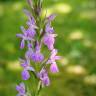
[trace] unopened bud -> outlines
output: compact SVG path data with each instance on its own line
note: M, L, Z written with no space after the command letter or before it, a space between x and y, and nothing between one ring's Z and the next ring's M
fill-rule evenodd
M31 8L33 8L33 0L27 0L27 1Z

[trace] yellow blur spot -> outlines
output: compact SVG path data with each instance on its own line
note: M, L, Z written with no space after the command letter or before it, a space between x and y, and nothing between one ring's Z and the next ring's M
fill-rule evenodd
M43 17L47 16L46 17L53 13L53 12L52 8L47 8L43 10L42 15Z
M69 61L67 57L62 57L59 61L62 66L68 65Z
M17 2L12 5L14 6L12 6L14 11L18 11L18 10L22 9L23 6L22 5L20 2Z
M42 13L44 17L45 15L48 16L53 13L58 13L56 14L61 13L63 14L64 12L66 14L71 12L72 10L71 6L67 4L63 3L65 4L62 3L58 3L60 4L56 4L48 8L45 8Z
M20 70L21 69L20 64L18 61L10 61L9 63L8 61L7 68L14 71L16 70Z
M96 19L96 11L94 10L90 11L84 11L80 13L80 18L87 19L94 19L92 20Z
M72 10L71 6L67 4L59 3L61 4L56 4L54 7L55 11L61 13L70 13Z
M96 75L89 75L91 76L87 76L84 78L84 82L89 85L93 85L96 84Z
M77 30L73 31L69 36L69 39L74 40L84 39L83 38L84 36L82 30Z
M86 72L85 68L81 67L83 66L76 65L78 66L68 66L66 70L68 73L78 75L82 75L86 74Z
M84 40L83 43L86 47L92 47L94 45L92 41L88 40Z

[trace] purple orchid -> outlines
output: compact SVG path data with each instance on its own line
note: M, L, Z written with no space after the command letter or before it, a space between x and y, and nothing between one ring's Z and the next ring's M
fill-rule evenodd
M26 59L31 59L32 58L33 50L32 49L28 49L28 50L25 54Z
M48 22L50 22L54 20L56 16L56 14L51 14L51 15L47 17Z
M26 59L28 60L24 60L20 59L21 63L21 65L24 69L22 72L22 79L24 80L28 80L30 77L29 71L33 71L34 72L35 71L33 67L30 66L30 60Z
M44 43L48 48L50 50L54 49L55 38L57 35L58 34L53 34L54 32L53 26L52 28L49 21L46 25L45 30L45 34L43 38L43 41ZM54 18L50 16L49 19L52 20Z
M20 47L22 49L26 46L25 59L20 59L21 65L23 68L22 75L22 79L26 82L31 76L30 71L33 75L35 80L38 81L38 86L37 86L36 93L34 94L30 92L29 88L28 87L26 91L24 83L20 83L20 85L18 85L17 84L16 89L19 93L17 96L35 96L39 96L39 94L42 88L50 85L50 80L48 76L47 65L48 64L50 64L50 71L53 73L59 72L58 65L57 67L56 60L60 60L60 56L57 56L57 51L54 46L55 42L55 36L56 38L57 34L56 35L54 29L51 25L51 22L55 19L56 15L55 14L51 14L51 15L45 18L41 19L42 8L42 4L43 0L27 0L28 4L31 8L31 12L27 11L29 10L24 9L24 12L28 18L28 21L26 22L27 26L27 28L25 28L22 26L21 25L22 34L17 34L17 37L21 38L21 42ZM48 50L49 48L49 53L51 50L51 54L48 60L47 58L48 58L43 52L47 50L42 50L43 45L47 46ZM35 62L33 63L31 65L31 62ZM32 67L33 65L34 67L34 68ZM37 84L37 82L35 82L36 84ZM38 64L35 64L36 63ZM41 71L38 71L39 70ZM29 92L26 92L27 91Z
M44 39L43 43L44 41L44 43L48 48L50 50L54 49L55 37L58 35L56 34L51 34L47 33L49 34L45 34Z
M46 25L45 32L48 33L54 33L54 31L53 27L51 27L50 23L47 23Z
M30 26L34 26L35 29L36 25L36 22L34 18L28 10L25 9L23 10L26 15L28 18L27 25Z
M25 45L25 40L28 41L26 40L31 41L35 39L33 39L36 33L35 29L37 28L35 20L33 16L31 16L30 12L26 10L24 10L24 13L28 16L29 20L27 21L28 29L26 29L22 26L21 25L21 29L23 33L24 34L17 34L16 36L20 38L22 38L20 46L21 49L23 49Z
M25 40L33 40L33 36L34 37L36 33L34 28L30 26L27 30L22 26L21 25L21 29L23 33L24 34L17 34L16 36L20 38L22 38L22 39L21 43L20 48L23 49L25 45Z
M42 86L49 86L50 84L50 82L47 71L43 68L42 69L40 72L39 74L38 72L38 77L39 77L42 83Z
M50 67L50 71L53 73L59 72L58 66L57 66L56 62L53 62Z
M51 64L50 69L52 73L55 73L59 71L58 66L57 68L56 61L54 60L58 60L62 57L58 56L56 56L56 55L58 51L55 49L53 49L51 53L51 55L48 61L47 60L47 64Z
M38 40L36 44L35 50L32 55L32 60L35 62L40 62L44 60L44 56L43 55L40 51L40 46Z
M20 83L20 84L16 86L16 90L20 93L17 94L17 96L28 96L26 94L25 87L24 83Z

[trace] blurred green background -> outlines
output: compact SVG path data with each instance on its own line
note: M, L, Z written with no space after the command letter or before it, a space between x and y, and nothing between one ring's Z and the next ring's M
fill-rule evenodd
M58 33L58 37L56 39L56 45L55 43L56 49L57 47L59 51L59 55L63 56L62 57L62 58L58 63L61 72L55 75L50 74L51 78L51 85L43 90L42 95L43 96L96 96L96 0L44 0L44 5L43 16L47 8L47 15L52 14L50 13L55 13L58 15L53 23L56 33ZM26 3L26 0L0 0L0 96L16 96L16 94L15 85L21 81L21 76L20 74L21 70L18 59L19 57L23 56L24 50L22 52L19 48L20 40L16 38L16 33L22 32L20 30L20 26L25 24L27 19L23 12L22 11L23 8L28 7Z

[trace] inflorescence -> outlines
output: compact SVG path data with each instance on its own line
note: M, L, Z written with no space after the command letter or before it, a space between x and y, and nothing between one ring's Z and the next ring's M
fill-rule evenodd
M46 15L42 20L42 5L43 1L41 0L27 0L28 3L31 9L31 12L27 11L29 10L24 9L24 12L28 18L28 21L26 22L27 26L27 28L25 28L22 26L21 25L22 34L17 34L16 36L20 38L21 40L20 48L22 49L26 48L28 50L25 52L25 56L24 59L21 59L20 57L20 62L23 69L22 73L22 78L23 80L27 80L32 77L31 76L30 72L31 73L35 75L31 75L35 77L39 83L37 85L39 86L35 95L36 96L40 95L39 94L40 88L51 85L50 84L50 80L48 74L48 66L50 67L50 71L53 73L59 72L58 65L57 67L56 60L60 60L60 56L57 56L57 49L54 48L55 38L57 35L54 30L51 23L55 18L56 16L57 15L53 14L47 17ZM16 96L30 96L26 93L28 93L25 87L25 84L21 82L20 84L16 86L16 90L18 91L18 95ZM49 54L46 56L47 52ZM33 96L32 94L31 96Z

